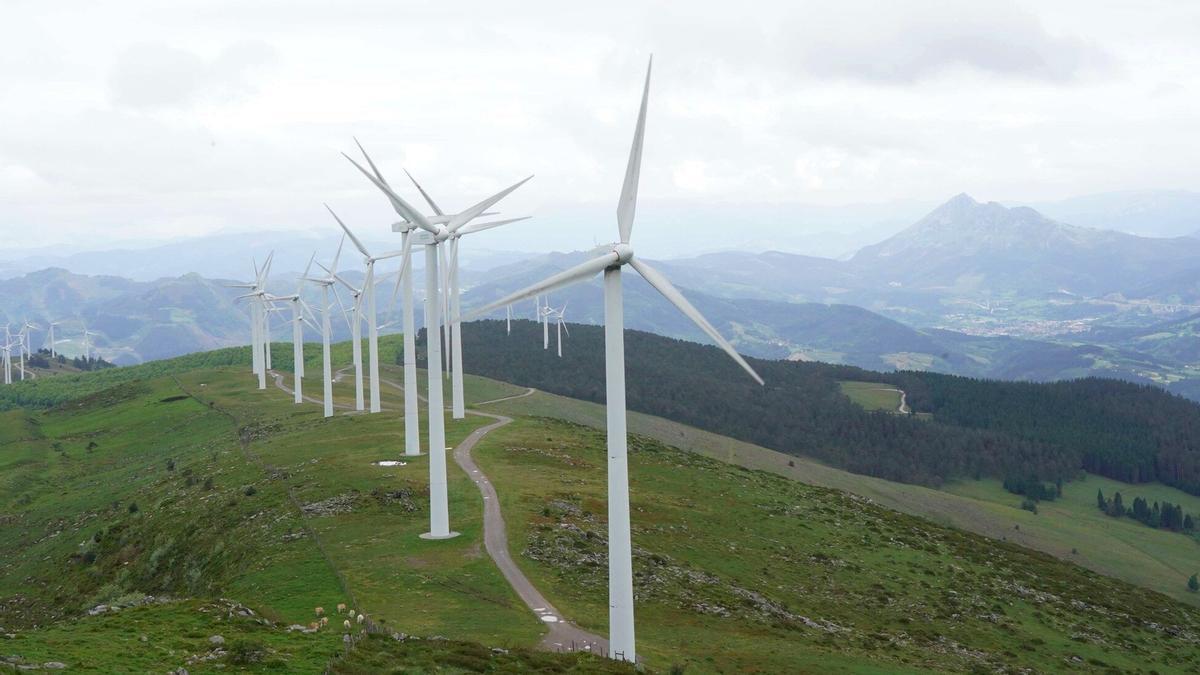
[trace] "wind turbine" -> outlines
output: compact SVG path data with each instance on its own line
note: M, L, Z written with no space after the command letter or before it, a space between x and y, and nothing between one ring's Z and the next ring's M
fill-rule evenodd
M5 323L5 336L3 348L4 354L4 361L3 365L4 373L4 384L12 384L11 367L11 350L13 343L11 339L10 324Z
M362 315L362 301L364 289L355 287L338 274L328 274L333 278L348 288L354 301L351 310L347 310L343 307L343 316L346 320L352 336L352 360L355 371L355 410L360 411L365 410L362 364L361 333ZM329 269L322 267L328 273ZM335 289L334 296L338 297Z
M48 335L47 340L50 350L51 357L54 358L58 355L55 348L56 342L54 336L54 327L60 324L51 320L48 324Z
M449 530L448 500L445 451L445 438L440 344L433 331L440 325L439 268L440 244L532 177L527 178L457 214L437 214L429 217L414 208L393 191L364 150L364 154L373 171L369 172L347 155L343 154L358 170L387 195L394 209L405 222L393 224L393 230L408 234L403 239L401 280L409 262L411 246L415 243L414 228L419 227L426 235L419 242L426 247L426 303L428 400L428 444L430 455L430 532L420 535L425 538L440 539L458 535ZM408 345L406 341L405 367L407 372L409 362ZM406 406L409 398L408 381L406 376Z
M528 216L481 223L469 223L451 232L439 254L442 273L442 287L446 290L442 307L444 328L443 333L443 343L445 347L446 371L452 381L452 416L456 419L465 418L465 399L463 387L460 305L461 299L459 280L459 241L464 236L528 219ZM445 216L444 212L406 169L407 176L437 216ZM483 212L478 215L496 215Z
M266 389L266 360L264 350L266 339L264 335L265 317L264 296L266 295L265 286L273 256L273 250L260 269L255 262L255 282L250 284L240 283L227 285L227 287L249 289L249 293L239 296L237 300L250 299L250 313L252 372L258 376L258 388L262 390Z
M331 366L330 337L331 332L329 292L336 280L334 276L345 239L343 235L330 267L328 276L317 278L305 276L303 279L321 286L322 300L322 326L323 374L324 378L323 391L323 401L324 417L333 417L332 370ZM310 263L315 257L315 252Z
M546 304L540 309L540 319L543 330L543 349L548 351L549 341L549 333L548 329L549 317L552 315L553 311L549 304L547 297Z
M313 260L311 258L309 264L298 282L295 294L285 296L267 296L267 301L290 301L292 308L292 326L294 390L294 403L299 404L303 402L302 387L302 380L304 376L303 335L303 323L308 322L302 313L309 311L301 296L304 280L310 269Z
M625 391L625 376L621 271L627 264L694 323L761 385L762 379L719 333L663 275L636 257L629 242L635 213L651 71L648 66L641 104L617 211L619 242L602 247L592 259L471 312L470 317L480 316L507 304L591 278L602 271L604 281L608 484L610 652L614 657L636 662L634 624Z
M511 334L511 329L512 309L511 305L506 305L506 334Z
M11 349L13 345L8 338L8 332L6 326L6 340L2 347L4 354L3 360L4 379L4 384L8 385L12 383L11 370Z
M370 413L376 413L381 411L379 376L378 329L374 268L376 262L396 257L405 256L407 252L403 249L378 256L372 256L363 244L327 204L327 209L344 231L354 245L363 256L366 272L362 292L366 302L366 319L368 323L368 345L370 392Z
M87 329L85 322L83 332L83 338L85 353L85 363L91 361L91 347L90 336L98 335L100 334Z
M27 329L24 325L21 330L17 332L18 342L19 366L20 380L25 381L25 361L27 334Z
M566 329L565 318L565 311L567 304L565 301L563 307L557 310L552 310L556 320L557 342L557 357L562 358L562 334L565 329L569 338L569 330Z

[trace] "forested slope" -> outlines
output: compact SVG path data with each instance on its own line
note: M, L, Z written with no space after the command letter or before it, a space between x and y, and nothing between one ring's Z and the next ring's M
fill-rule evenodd
M629 409L653 414L785 452L811 456L852 471L904 482L932 485L957 477L1020 476L1049 481L1072 478L1081 468L1126 481L1160 480L1194 493L1200 492L1200 405L1149 387L1096 378L1051 384L1005 383L919 372L877 373L847 366L750 359L768 384L760 387L716 348L635 331L626 331L627 397ZM571 324L562 359L542 347L541 327L530 321L513 321L511 335L506 335L504 321L483 321L463 325L465 371L586 400L604 401L603 333L601 327ZM885 381L909 391L908 403L915 411L932 413L932 419L865 411L845 397L837 384L843 380Z

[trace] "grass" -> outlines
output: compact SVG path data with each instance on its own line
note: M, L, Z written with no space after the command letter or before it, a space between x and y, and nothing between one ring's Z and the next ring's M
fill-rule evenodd
M996 520L1011 521L1008 538L1026 545L1034 541L1039 549L1052 549L1055 554L1106 574L1119 577L1143 587L1157 589L1179 599L1195 603L1198 595L1185 590L1188 576L1200 572L1200 542L1191 536L1148 527L1130 518L1115 519L1104 514L1096 507L1096 490L1102 490L1108 498L1118 491L1129 504L1136 495L1154 501L1169 501L1183 506L1185 511L1200 515L1200 498L1160 484L1131 485L1089 474L1085 479L1064 484L1062 498L1051 502L1039 502L1037 515L1019 509L1021 498L1006 491L997 480L963 481L946 486L946 491L976 503Z
M233 597L274 622L308 624L316 607L349 603L389 630L476 640L494 646L533 644L545 627L522 606L481 549L481 497L471 482L451 464L450 491L452 525L463 535L449 542L426 542L416 536L428 529L426 455L404 467L380 468L371 462L403 453L403 426L394 415L340 415L325 421L316 405L293 406L289 396L273 388L259 392L242 368L192 370L173 377L128 382L58 408L40 412L11 411L0 417L0 594L0 625L19 634L31 653L54 653L49 659L78 664L88 657L83 647L58 643L49 629L95 605L142 593L171 597ZM447 440L454 444L482 422L477 418L447 423ZM332 500L348 505L342 512L306 512L303 508ZM160 654L155 668L178 668L182 654ZM385 408L400 408L395 392L384 388ZM339 387L340 403L352 402L348 385Z
M856 404L869 411L878 411L897 412L901 403L901 392L893 386L884 383L853 381L841 381L840 385L841 391Z
M61 661L75 668L169 671L213 651L207 637L218 633L255 656L250 663L232 663L226 654L186 666L190 672L218 669L357 672L594 671L586 657L530 654L545 628L517 599L481 548L481 498L472 483L450 462L451 524L462 536L438 543L417 538L428 527L426 455L399 467L375 467L374 460L401 458L404 444L399 391L383 386L384 415L341 414L324 420L317 405L299 405L274 387L259 392L245 366L209 368L200 360L83 389L83 398L63 398L49 408L0 413L0 625L13 635L0 653L19 655L25 664ZM1023 666L1177 670L1196 656L1146 626L1181 626L1183 639L1200 631L1194 610L1036 554L933 525L855 497L744 469L637 437L632 447L639 645L652 670L686 666L689 672L741 671L906 672ZM501 494L516 560L565 615L602 634L607 630L603 564L604 456L600 432L546 417L571 418L594 427L603 424L603 407L540 394L488 405L518 415L515 423L487 436L475 452ZM846 483L864 491L921 490L848 474L642 415L630 415L630 428L712 456ZM366 640L343 657L340 623L310 634L285 629L315 620L314 607L348 603L383 630L448 640ZM987 507L982 498L930 491L895 498L942 499L948 509L967 503L1001 523L1016 509ZM524 393L520 387L467 377L468 403ZM447 441L454 445L485 420L448 420ZM334 387L339 405L352 403L351 376ZM84 611L100 603L135 606L89 618ZM255 610L253 617L230 616L229 597ZM385 376L400 381L400 369L388 365Z
M767 471L809 484L832 488L864 496L885 507L1000 540L1016 543L1170 596L1185 603L1200 606L1200 594L1188 592L1184 586L1188 561L1200 558L1195 542L1179 534L1149 528L1129 520L1114 523L1094 510L1095 490L1101 487L1108 496L1119 489L1128 504L1134 495L1180 503L1190 512L1197 498L1158 484L1130 486L1096 476L1063 487L1069 497L1075 495L1081 505L1077 513L1085 518L1080 524L1072 524L1075 514L1063 515L1040 508L1038 517L1019 509L1020 500L1002 489L997 481L978 482L983 493L971 492L974 481L949 485L943 490L895 482L847 472L807 458L792 456L657 417L632 412L627 416L630 432L645 435L695 453L745 467ZM603 405L538 392L534 395L490 405L489 409L507 414L552 417L603 430L605 421Z
M635 436L630 459L639 649L651 667L666 668L679 663L703 672L776 672L817 669L827 672L893 672L1042 669L1075 663L1101 668L1174 670L1197 666L1200 652L1147 623L1167 619L1200 628L1200 612L1046 556L886 510L861 498L702 458ZM523 419L485 438L475 452L483 469L499 487L514 557L567 617L599 633L606 631L607 577L605 554L605 454L602 433L551 419Z

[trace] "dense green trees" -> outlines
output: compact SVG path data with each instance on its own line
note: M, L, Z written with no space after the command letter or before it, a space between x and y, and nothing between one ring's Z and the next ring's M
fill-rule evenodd
M1195 531L1195 522L1191 514L1185 514L1181 505L1171 503L1164 500L1161 504L1156 501L1151 506L1145 498L1135 497L1128 510L1124 505L1120 492L1115 493L1111 500L1105 500L1102 493L1098 491L1098 507L1110 516L1117 517L1128 516L1150 527L1166 529L1176 531L1191 532Z
M1130 482L1160 480L1200 494L1200 406L1150 387L1099 379L1047 384L996 382L918 372L875 373L852 367L802 362L750 360L768 384L759 387L716 348L635 331L626 331L627 404L630 409L664 417L788 453L811 456L852 471L912 483L935 485L953 477L1017 477L1042 485L1073 477L1081 468ZM540 326L530 321L513 321L511 335L506 335L503 320L464 323L464 368L470 372L581 399L604 402L604 334L599 326L573 325L561 359L542 347ZM904 388L915 411L932 413L932 420L864 410L843 396L838 385L839 380L882 381Z

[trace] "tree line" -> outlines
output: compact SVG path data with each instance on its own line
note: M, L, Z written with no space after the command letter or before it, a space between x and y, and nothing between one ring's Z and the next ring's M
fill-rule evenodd
M1127 516L1150 527L1190 533L1196 531L1196 519L1190 514L1186 514L1181 506L1164 500L1161 504L1157 500L1151 506L1145 498L1135 497L1131 506L1126 506L1120 492L1115 492L1111 499L1105 497L1102 490L1097 490L1097 507L1107 515L1118 518Z

